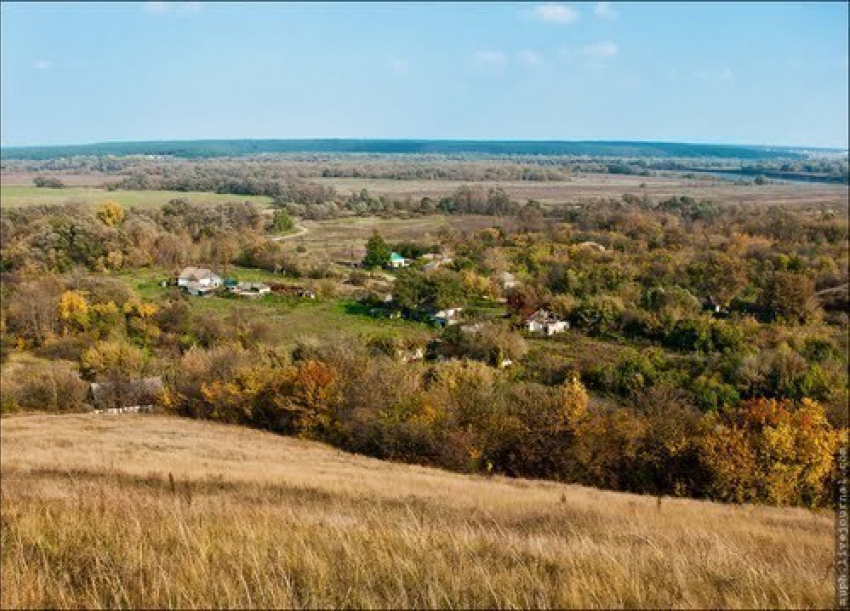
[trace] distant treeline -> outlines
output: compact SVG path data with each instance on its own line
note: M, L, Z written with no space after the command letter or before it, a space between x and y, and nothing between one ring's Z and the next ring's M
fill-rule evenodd
M0 158L39 160L78 156L105 156L152 155L194 159L199 158L235 157L263 154L300 153L424 154L531 155L548 155L634 158L643 157L723 158L751 160L762 159L800 159L807 155L799 149L749 146L652 142L606 141L486 141L464 140L369 140L347 139L313 139L309 140L217 140L130 142L113 142L82 145L11 147L0 149Z

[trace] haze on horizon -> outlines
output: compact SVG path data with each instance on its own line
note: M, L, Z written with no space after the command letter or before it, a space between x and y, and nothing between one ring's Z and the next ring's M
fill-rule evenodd
M846 3L645 4L641 3L443 4L248 4L179 2L64 4L2 2L0 98L3 146L77 144L112 141L347 138L453 140L620 140L848 148L848 7Z

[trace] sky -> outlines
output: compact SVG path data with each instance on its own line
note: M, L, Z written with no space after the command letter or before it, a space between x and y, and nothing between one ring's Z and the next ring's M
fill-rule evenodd
M361 3L259 3L177 2L58 4L1 2L0 13L0 144L7 146L115 141L247 138L329 138L633 140L848 148L848 3L830 3Z

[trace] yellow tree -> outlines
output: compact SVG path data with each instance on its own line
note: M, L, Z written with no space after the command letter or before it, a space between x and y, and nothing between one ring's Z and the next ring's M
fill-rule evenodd
M100 206L97 212L97 217L106 225L112 227L119 225L124 219L125 213L122 207L119 203L109 199Z
M66 329L73 328L84 329L87 325L88 321L89 307L84 294L79 291L66 291L61 294L57 307L60 319L65 323Z
M570 380L566 381L561 388L561 397L565 422L569 427L574 428L577 422L586 415L588 406L588 395L586 389L577 376L572 376Z
M841 433L833 428L827 421L823 405L805 398L799 405L789 400L758 400L750 401L737 408L724 411L711 422L710 431L704 439L701 456L712 477L711 495L722 500L738 502L761 501L779 505L798 505L821 506L829 503L829 481Z

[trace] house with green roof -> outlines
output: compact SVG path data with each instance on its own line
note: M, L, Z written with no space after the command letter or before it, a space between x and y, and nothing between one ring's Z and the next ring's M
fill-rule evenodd
M389 259L389 267L396 268L400 268L409 266L410 261L402 256L396 252L391 252Z

